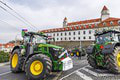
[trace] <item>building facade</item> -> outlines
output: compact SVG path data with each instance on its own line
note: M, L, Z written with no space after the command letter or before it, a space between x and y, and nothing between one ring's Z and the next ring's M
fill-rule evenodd
M68 22L66 17L64 18L63 23L63 27L61 28L57 28L45 30L40 31L40 32L44 32L47 35L49 35L55 38L55 40L56 44L67 48L77 47L81 45L84 47L88 46L89 45L95 41L95 35L94 37L95 31L100 31L104 29L111 29L120 30L120 18L118 18L110 17L109 9L105 6L104 6L101 12L101 14L100 18L87 20L81 21L72 22Z

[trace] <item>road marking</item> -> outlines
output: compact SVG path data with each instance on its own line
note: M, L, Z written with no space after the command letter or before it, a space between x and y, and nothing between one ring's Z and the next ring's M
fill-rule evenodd
M114 76L114 74L106 73L101 73L95 72L85 67L81 69L84 70L89 73L97 77L108 76Z
M84 67L80 68L67 75L61 78L60 80L64 80L62 79L66 78L71 75L77 71L82 69ZM87 65L88 66L83 66L85 67L89 66Z
M0 74L0 76L1 76L11 73L11 71L10 71L8 72L7 72Z
M78 71L76 71L76 73L74 74L76 74L85 80L94 80L90 77L89 77L86 75Z

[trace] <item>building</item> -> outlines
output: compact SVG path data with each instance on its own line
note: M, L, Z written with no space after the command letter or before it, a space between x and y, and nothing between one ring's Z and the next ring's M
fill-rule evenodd
M14 43L8 43L4 44L0 44L0 51L9 52L11 52L13 48L15 45Z
M45 35L50 35L55 38L56 44L61 46L65 46L63 47L68 48L77 47L81 45L84 47L86 47L95 41L95 37L94 35L95 31L106 29L113 29L120 30L120 18L118 18L110 17L109 9L105 6L104 6L101 12L101 14L100 18L93 19L87 20L82 21L70 22L67 21L67 17L64 18L63 22L63 26L62 28L58 28L43 30L41 31L47 34Z

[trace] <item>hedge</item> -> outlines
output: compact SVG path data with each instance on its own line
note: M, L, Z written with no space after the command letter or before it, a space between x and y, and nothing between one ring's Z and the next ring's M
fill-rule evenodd
M3 52L5 51L0 51L0 63L4 62L8 62L9 60L9 53Z

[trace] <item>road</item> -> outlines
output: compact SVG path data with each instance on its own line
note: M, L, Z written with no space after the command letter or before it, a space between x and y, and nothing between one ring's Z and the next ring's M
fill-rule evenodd
M113 74L109 72L106 70L93 69L93 68L88 65L86 58L83 58L80 60L76 58L73 58L74 66L74 68L68 71L62 72L52 72L50 76L49 76L44 80L120 80L120 74ZM27 78L24 72L15 74L10 72L10 70L9 65L2 65L4 66L0 66L0 80L27 80Z

